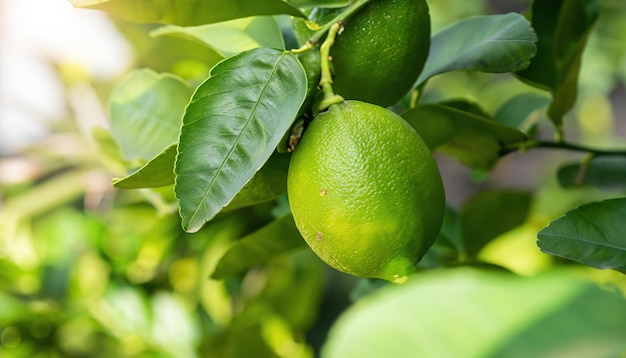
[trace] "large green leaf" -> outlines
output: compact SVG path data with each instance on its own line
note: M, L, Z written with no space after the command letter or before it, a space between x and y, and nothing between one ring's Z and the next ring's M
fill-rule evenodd
M232 20L219 23L200 26L186 27L182 27L174 25L165 25L151 32L152 36L174 35L199 41L214 50L223 57L229 57L243 51L261 47L267 47L279 49L284 49L284 43L281 31L276 21L273 17L265 16L259 16Z
M574 187L591 186L608 190L622 190L626 189L626 157L614 156L601 156L590 161L584 165L580 163L573 163L562 166L558 171L558 178L559 182L562 186L567 188Z
M113 180L113 185L118 188L125 189L129 189L148 188L165 186L173 184L175 180L174 169L175 160L177 152L177 144L175 143L166 148L165 150L149 161L143 166L131 174L123 178Z
M288 52L265 48L247 51L229 58L215 66L211 72L211 77L198 88L186 110L181 132L175 169L176 176L175 193L180 202L183 229L193 233L227 205L271 155L276 146L295 118L306 96L307 82L305 71L295 56Z
M599 268L612 268L626 271L626 235L624 235L624 223L626 223L626 198L618 198L585 205L569 212L564 216L554 221L538 233L538 246L543 252Z
M626 301L621 294L604 290L594 283L558 271L531 278L525 278L507 274L465 268L426 272L413 276L405 285L387 285L353 305L341 315L332 328L321 354L327 358L357 357L362 358L397 357L574 357L583 355L589 357L614 357L622 355L626 349Z
M177 140L185 107L194 90L177 77L167 74L159 74L149 69L141 69L133 72L122 80L111 93L110 99L111 133L119 145L125 158L129 160L149 160L162 151Z
M500 157L500 153L504 146L525 141L527 138L525 134L519 131L473 114L450 107L441 105L422 105L404 112L402 116L419 133L431 150L439 150L455 157L468 166L478 169L490 169Z
M131 21L142 23L157 23L174 24L184 26L193 26L219 22L239 18L261 15L285 14L301 17L305 16L292 6L281 0L188 0L182 1L160 0L69 0L76 7L104 10L112 15Z
M537 55L531 62L530 66L516 74L522 79L538 87L549 90L553 93L553 101L548 111L548 115L555 124L560 127L563 115L571 109L575 102L577 95L577 81L582 55L588 36L597 17L597 3L593 0L556 0L554 1L534 1L532 7L532 24L538 35L538 48Z
M529 211L531 202L531 195L526 192L507 190L490 190L481 192L464 203L460 211L461 224L463 229L463 246L467 255L471 256L476 256L481 249L489 242L505 232L518 226L524 223Z
M292 216L289 214L276 220L247 236L235 242L219 261L211 277L217 279L222 279L241 272L264 263L273 257L288 252L297 248L306 246L306 242L302 238L296 226Z
M535 54L537 37L527 20L521 15L514 13L500 15L490 15L473 17L454 24L433 36L428 58L415 85L420 85L434 75L455 70L474 70L497 73L516 71L525 68Z

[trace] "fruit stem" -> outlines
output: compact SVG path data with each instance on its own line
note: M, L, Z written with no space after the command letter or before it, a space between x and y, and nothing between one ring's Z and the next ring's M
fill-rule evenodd
M327 33L334 24L345 20L367 3L371 0L355 0L352 4L330 21L326 24L309 39L310 42L314 44L319 42L322 37Z
M314 48L314 44L312 42L308 41L306 43L299 48L290 50L291 53L294 54L300 54L308 51Z
M320 47L321 57L321 78L319 83L324 96L318 107L320 112L328 109L331 105L343 102L344 98L334 93L332 77L330 69L330 49L334 43L337 34L341 28L340 23L333 23L329 30L327 37Z

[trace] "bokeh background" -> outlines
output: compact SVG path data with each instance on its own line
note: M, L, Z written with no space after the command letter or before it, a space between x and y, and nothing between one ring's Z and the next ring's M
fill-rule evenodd
M176 74L194 86L201 82L218 58L195 42L167 37L152 38L147 34L154 26L133 24L111 18L98 11L75 9L65 0L0 0L0 357L77 357L312 356L318 351L337 316L352 303L359 280L328 268L306 249L277 258L262 267L224 281L210 280L208 275L230 243L288 210L285 199L219 217L196 235L184 233L168 190L119 191L112 187L111 178L125 176L126 170L115 157L116 149L105 134L108 126L108 97L115 85L133 69L146 67ZM525 276L550 269L555 260L540 253L535 244L537 230L578 204L613 197L617 194L593 189L562 189L555 178L557 164L581 155L558 151L538 150L506 156L490 174L473 172L452 158L438 155L449 204L455 207L485 188L516 188L535 192L532 212L526 223L494 240L481 254L484 260ZM575 142L600 148L626 147L626 5L620 0L599 0L601 15L585 50L576 105L566 119L567 136ZM479 103L487 113L492 113L514 95L532 90L509 74L501 75L459 72L441 75L433 79L423 93L425 102L461 98ZM452 22L469 16L527 10L529 1L482 1L430 0L433 34ZM579 268L583 274L603 283L610 283L626 292L626 279L616 272ZM554 133L546 120L539 125L540 134L548 138Z

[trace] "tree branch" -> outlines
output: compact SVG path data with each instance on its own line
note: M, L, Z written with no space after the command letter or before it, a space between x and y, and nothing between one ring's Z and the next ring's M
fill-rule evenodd
M536 148L548 148L568 150L588 153L597 156L626 156L626 150L606 150L594 148L562 141L557 142L549 141L542 141L538 140L536 141L530 141L505 147L501 150L501 155L505 155L515 151L523 151Z

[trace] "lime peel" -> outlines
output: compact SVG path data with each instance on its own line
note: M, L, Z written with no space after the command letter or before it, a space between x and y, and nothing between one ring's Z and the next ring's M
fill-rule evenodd
M439 172L433 157L423 140L400 116L380 106L358 101L346 101L331 106L327 111L319 114L309 125L291 159L288 175L288 191L290 207L299 231L315 253L328 264L338 270L361 277L378 278L398 283L414 272L417 263L434 242L442 223L445 204L444 190Z

